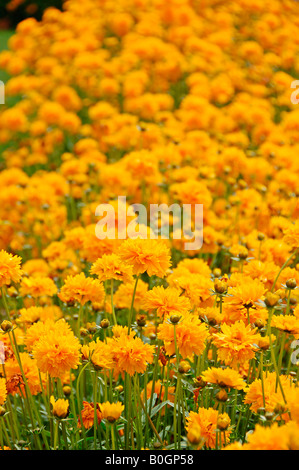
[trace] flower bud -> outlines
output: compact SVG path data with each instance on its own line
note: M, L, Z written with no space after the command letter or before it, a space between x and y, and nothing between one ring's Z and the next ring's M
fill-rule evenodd
M288 289L295 289L297 285L296 280L297 279L292 278L286 281L286 285Z
M215 278L217 278L221 277L221 269L217 268L216 267L213 271L213 276L214 274Z
M87 329L82 327L81 329L80 327L80 336L82 337L86 337L89 333Z
M180 321L181 317L182 316L176 315L172 315L170 318L171 323L176 324Z
M139 315L136 320L138 326L140 327L144 327L146 324L146 316L144 315Z
M86 325L87 330L88 328L89 333L93 334L97 331L97 327L95 322L91 323L87 323Z
M13 325L10 321L6 320L5 320L1 323L0 327L2 331L7 332L11 331L13 327Z
M265 304L269 307L273 307L277 304L280 299L280 297L279 295L275 293L267 292L265 300Z
M202 442L202 438L201 433L199 428L193 426L193 427L190 428L187 434L187 438L191 445L196 446L197 446Z
M231 421L229 417L226 413L224 413L218 415L217 424L217 428L221 431L226 431L229 426Z
M198 376L200 377L197 377L193 379L194 385L198 388L203 388L207 385L207 381L206 383L202 378L202 377Z
M63 387L63 392L65 396L70 396L71 394L71 387L66 385L66 386Z
M254 326L258 328L259 329L263 328L265 325L264 321L263 320L259 318L260 319L258 319L254 322Z
M110 323L108 319L103 319L100 323L100 327L103 329L107 329L110 325Z
M272 412L266 412L265 415L266 420L268 421L272 421L273 417L274 419L275 414Z
M225 281L222 281L218 279L216 279L214 283L214 289L216 293L220 294L224 294L227 290L227 285Z
M226 402L228 398L228 396L227 392L223 389L221 389L216 395L216 397L217 401L222 402Z
M190 371L191 367L189 363L186 361L181 361L178 367L178 370L181 374L185 374Z

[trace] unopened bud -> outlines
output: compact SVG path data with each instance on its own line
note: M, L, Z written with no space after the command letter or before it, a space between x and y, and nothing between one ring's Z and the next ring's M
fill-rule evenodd
M190 364L186 361L181 361L178 367L178 371L182 374L186 374L191 368Z
M190 428L187 434L187 438L191 445L196 446L197 446L202 442L202 438L201 434L200 429L194 428Z
M171 323L176 324L180 321L181 317L182 316L176 315L172 315L170 318Z
M139 315L136 320L138 326L140 327L144 327L146 324L146 316L144 315Z
M222 281L218 279L216 279L214 283L214 289L216 293L220 294L224 294L227 290L227 285L225 281Z
M231 421L229 417L226 413L224 413L218 415L217 424L217 428L221 431L226 431L229 426Z
M269 307L273 307L277 304L280 299L280 296L276 293L267 292L265 300L265 304Z
M292 278L286 281L286 285L288 289L295 289L297 285L296 280L297 279Z
M89 333L94 334L97 330L97 328L96 323L87 323L86 326L87 330L88 328Z
M258 328L259 329L263 328L265 325L264 321L262 319L258 319L254 322L254 326Z
M2 331L7 332L11 331L13 327L13 325L10 321L6 320L5 320L1 323L0 327Z
M272 412L266 412L265 415L266 420L268 421L272 421L273 417L274 419L275 414Z
M200 388L200 389L205 387L207 385L207 381L206 383L202 378L202 377L198 376L200 377L197 377L193 379L193 384L194 382L195 387Z
M221 277L222 271L221 273L221 269L217 268L216 267L213 271L213 276L214 274L215 278L217 278Z
M110 325L110 323L108 319L103 319L100 323L100 327L103 329L107 329Z
M274 409L274 413L278 414L282 414L286 412L287 410L287 406L286 408L285 404L281 403L277 403Z
M227 392L223 389L221 389L216 395L216 397L217 401L222 402L226 402L228 398L228 396Z
M71 394L71 387L66 385L66 386L63 387L63 392L65 396L70 396Z

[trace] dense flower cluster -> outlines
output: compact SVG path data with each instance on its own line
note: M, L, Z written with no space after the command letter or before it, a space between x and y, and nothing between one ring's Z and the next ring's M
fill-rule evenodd
M0 67L11 76L6 84L6 102L0 112L0 147L2 159L0 175L0 276L1 298L0 343L5 361L0 361L0 431L0 447L40 449L203 449L281 449L299 449L298 366L297 342L299 338L299 194L298 189L299 111L291 100L291 85L298 75L299 3L292 0L242 0L236 1L195 0L67 0L63 12L49 7L40 22L32 18L19 23L6 51L0 52ZM174 211L156 221L160 236L153 232L149 214L151 204L203 205L203 245L187 250L188 236L180 232ZM104 238L97 237L98 204L109 204L115 215L115 234ZM148 208L146 219L137 223L132 203ZM195 238L198 232L195 215L188 213ZM168 227L170 236L162 237Z

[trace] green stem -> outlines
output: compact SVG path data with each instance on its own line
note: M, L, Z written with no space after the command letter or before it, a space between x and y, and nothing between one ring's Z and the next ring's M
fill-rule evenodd
M281 273L289 263L293 257L294 256L298 254L299 249L296 249L286 261L281 268L276 277L273 283L271 290L272 293L274 289L277 281Z
M138 282L139 278L137 275L134 287L132 299L131 304L128 321L128 334L130 334L131 326L132 326L133 314L134 303L137 287Z

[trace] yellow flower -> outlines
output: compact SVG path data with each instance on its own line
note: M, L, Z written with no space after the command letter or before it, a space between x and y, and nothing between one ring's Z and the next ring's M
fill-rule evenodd
M52 396L51 395L50 402L52 406L52 412L55 417L59 419L63 419L67 418L70 409L68 400L64 399L59 399L55 400L54 396Z
M108 344L111 348L114 360L116 364L116 370L120 372L126 372L132 376L136 373L141 373L145 372L147 365L152 363L153 361L154 346L142 342L140 338L122 334L118 337L114 337L113 339L109 339Z
M175 328L177 348L179 353L184 359L190 357L194 354L201 355L204 351L208 334L207 326L196 317L189 314L182 318L180 322L175 326L167 320L160 324L158 330L158 338L164 342L167 355L171 356L176 353L175 344L174 327Z
M80 361L80 343L73 333L69 325L65 321L63 318L54 324L52 328L48 330L46 329L39 339L33 344L33 355L40 371L47 373L53 377L63 377L65 373L70 372L71 369L77 369Z
M119 250L119 256L130 265L133 267L133 273L137 275L147 272L149 276L155 275L162 278L165 276L170 266L170 255L169 250L164 241L148 239L141 239L129 239L123 242Z
M243 390L246 384L243 379L236 370L228 368L223 369L221 368L212 367L203 372L201 376L205 382L213 383L221 387L228 388L232 388L238 390Z
M252 411L257 412L259 408L265 407L266 411L273 412L277 404L284 403L280 388L277 384L277 377L275 372L270 372L263 375L263 385L260 378L253 381L245 390L246 394L244 399L244 403L249 404ZM291 383L290 379L286 376L280 374L280 379L283 388L285 392L291 389Z
M223 361L226 365L233 367L244 364L254 357L257 350L256 341L257 343L259 337L256 333L257 329L252 330L250 325L245 326L244 321L238 321L231 325L223 324L221 326L221 333L217 333L213 334L213 342L217 349L217 353L219 360Z
M3 378L0 378L0 405L3 405L5 403L7 395L6 382L7 381Z
M186 429L188 434L192 432L193 429L196 429L197 434L201 435L202 439L204 439L204 445L208 448L212 449L216 447L216 436L217 424L219 416L218 411L212 408L202 408L202 407L198 409L197 413L190 411L189 415L186 420ZM225 442L229 442L230 431L224 431L225 437Z
M32 395L36 395L41 392L41 384L37 361L33 358L26 352L20 352L20 360L22 365L22 369L27 381L30 391ZM20 393L18 386L17 388L13 387L13 384L16 378L16 383L20 384L22 392L25 393L25 389L22 377L21 369L18 362L15 357L10 357L5 363L5 368L7 380L7 385L8 391L14 395L16 393ZM41 376L42 384L45 385L45 376L42 372ZM12 385L12 390L9 389Z
M60 299L64 302L73 302L77 301L79 304L84 305L88 301L100 303L104 300L104 288L102 283L98 280L93 279L90 277L85 277L84 272L74 276L67 276L66 280L58 295Z
M106 402L105 403L99 404L100 411L102 415L102 418L105 419L111 423L113 423L119 419L124 409L124 407L121 402L114 403Z
M54 282L51 278L36 276L32 276L30 277L22 279L20 290L20 294L23 296L31 296L34 298L38 298L42 296L52 296L57 293L57 288Z
M289 437L285 430L284 426L279 427L277 423L275 423L270 427L265 427L260 425L256 425L255 429L252 434L248 434L247 440L248 440L247 450L289 450Z
M96 370L108 369L112 370L115 364L114 363L113 356L111 348L108 344L97 339L96 341L84 346L84 348L88 347L92 364ZM85 357L87 352L85 349L84 350Z
M299 247L299 224L298 220L293 224L292 224L285 230L283 240L286 244L290 246L294 249L298 249Z
M159 317L163 318L172 314L176 314L177 313L181 315L187 314L191 310L191 306L190 302L188 298L184 297L178 289L169 287L165 289L163 286L157 286L152 289L145 294L143 304L143 310L156 310Z
M23 272L20 266L21 264L21 257L12 255L1 249L0 254L0 287L11 284L11 281L15 283L19 282L23 274Z
M286 332L288 334L295 335L299 335L299 319L294 316L295 315L273 315L271 321L271 326L278 329L278 330Z
M133 276L132 267L123 262L118 255L113 254L109 255L104 255L95 262L90 269L90 273L97 275L98 279L102 281L113 279L121 281L125 283L132 282Z

